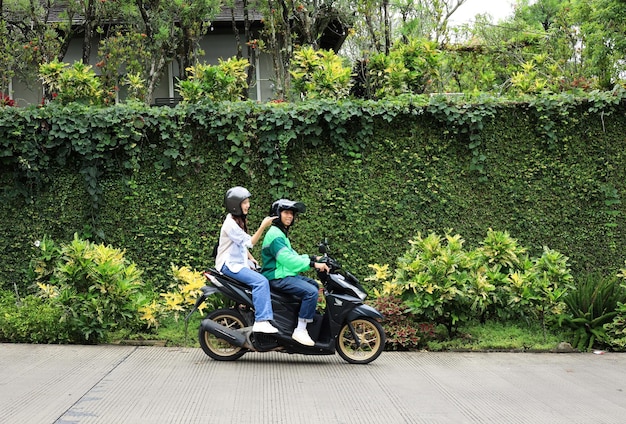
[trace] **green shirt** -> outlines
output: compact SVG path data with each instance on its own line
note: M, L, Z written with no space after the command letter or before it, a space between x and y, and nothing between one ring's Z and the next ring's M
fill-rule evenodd
M272 226L267 232L263 240L262 249L262 265L261 273L269 280L284 278L290 276L294 276L301 272L310 269L310 258L306 255L300 255L292 248L289 240L280 228L276 226Z

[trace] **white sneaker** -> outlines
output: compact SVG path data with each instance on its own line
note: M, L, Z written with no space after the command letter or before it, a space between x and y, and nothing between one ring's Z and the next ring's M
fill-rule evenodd
M314 346L315 342L311 339L306 329L295 329L292 335L292 338L299 343L306 346Z
M268 321L260 321L254 323L252 329L253 332L263 333L270 334L278 333L280 331L275 327Z

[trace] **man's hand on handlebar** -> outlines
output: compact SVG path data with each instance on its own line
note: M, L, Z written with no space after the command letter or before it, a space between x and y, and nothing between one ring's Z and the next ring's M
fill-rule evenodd
M330 272L330 268L329 267L326 263L316 262L314 265L315 269L319 272L324 272L328 273Z

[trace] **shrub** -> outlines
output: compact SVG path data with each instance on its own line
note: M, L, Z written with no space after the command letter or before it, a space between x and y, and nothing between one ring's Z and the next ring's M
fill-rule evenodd
M464 240L458 235L451 235L449 231L442 237L434 232L425 237L420 234L410 242L411 247L398 261L394 275L389 271L388 266L372 265L377 274L368 279L382 284L380 290L374 290L380 296L395 295L402 299L404 308L420 320L445 325L449 333L453 336L458 325L475 319L484 322L490 318L505 320L526 317L539 318L543 324L547 315L560 313L563 309L563 297L572 284L566 257L555 251L545 248L541 258L530 259L525 256L526 249L522 247L507 232L498 232L490 229L481 247L470 251L463 249Z
M202 273L185 266L179 267L172 265L170 269L175 282L170 286L170 291L161 294L165 301L163 313L172 313L177 321L180 313L191 310L194 305L196 300L202 293L201 289L206 283L206 279ZM204 304L199 307L200 312L207 307L211 310L218 309L224 305L224 301L222 297L216 294L208 297Z
M398 266L394 280L401 286L405 303L409 310L415 315L428 321L444 324L451 335L459 321L464 322L469 318L469 309L468 286L472 280L471 273L472 258L462 247L464 240L458 235L452 236L447 232L443 238L435 233L423 237L419 233L415 240L410 241L411 247L398 261Z
M98 60L95 65L100 71L100 77L105 95L104 103L109 104L115 103L117 94L120 90L120 85L126 86L127 90L126 101L132 100L145 101L147 93L146 81L148 76L144 66L145 61L150 57L149 49L145 42L146 34L134 32L121 32L110 33L101 40L98 50Z
M37 296L29 295L18 301L14 293L7 291L0 291L0 341L16 343L65 343L71 340L67 322L63 319L64 311L59 305L53 304Z
M574 288L573 279L568 264L568 258L559 252L545 247L541 256L533 261L533 265L529 270L529 274L531 279L531 283L521 294L528 302L532 311L539 315L543 323L547 316L552 317L561 315L565 308L564 299L568 292Z
M133 262L127 261L124 257L124 252L102 244L96 244L81 239L75 234L73 241L57 248L52 241L46 239L40 244L41 255L32 262L31 272L34 276L41 295L47 299L50 304L62 308L64 315L72 334L73 341L78 342L95 343L105 340L110 332L120 328L136 329L156 325L153 309L156 305L152 298L143 293L142 273Z
M402 299L392 296L379 297L372 301L372 306L378 310L385 318L382 324L385 331L387 340L386 345L386 350L404 350L415 349L419 347L422 338L418 329L418 325L413 315L405 313L405 308Z
M40 65L39 71L40 77L50 90L52 98L62 104L67 104L73 102L79 102L92 105L98 105L103 103L104 95L99 78L92 69L92 67L81 62L76 62L71 66L66 63L62 63L55 60L52 62Z
M471 309L479 316L482 323L489 317L495 317L503 319L509 319L519 314L517 308L511 308L511 297L513 293L513 286L510 276L519 270L524 263L526 249L518 245L517 240L513 238L506 232L500 232L489 229L481 247L476 250L475 265L476 271L468 289L472 302ZM528 285L528 280L523 280L521 285Z
M406 93L412 93L419 94L432 91L433 81L438 79L437 70L440 66L441 54L437 49L436 43L422 39L412 39L405 43L399 43L393 47L389 54L379 53L372 56L367 64L367 78L368 96L377 99L394 97Z
M4 107L6 106L11 107L15 106L15 102L14 100L10 98L10 96L3 94L5 93L0 93L0 107Z
M185 80L179 82L179 90L184 102L196 103L203 100L218 101L235 101L244 99L245 91L248 87L247 78L247 69L250 63L245 59L239 59L231 58L225 61L220 59L218 65L198 64L187 69L190 74L189 79Z
M351 79L351 69L345 66L341 58L332 51L316 50L309 46L303 47L294 53L294 57L291 62L291 68L290 72L292 79L292 86L295 92L300 98L316 99L339 99L346 98L350 91Z
M626 350L626 301L623 300L619 302L618 301L616 311L617 313L612 322L605 324L604 329L606 333L606 343L615 349L622 351ZM626 280L626 268L620 270L617 276L622 279L622 280ZM622 281L621 289L626 293L626 284Z
M616 351L626 351L626 304L620 303L617 310L617 314L613 319L613 321L604 325L607 346L608 345Z
M576 287L563 298L568 308L559 318L559 324L568 328L573 332L573 346L580 350L589 350L596 344L600 345L611 344L606 333L605 324L611 323L619 315L619 305L626 302L626 290L615 277L604 277L596 272L582 277ZM615 335L619 336L620 332L617 326Z
M432 92L433 80L439 79L438 70L441 66L441 55L436 42L423 39L411 39L407 42L397 44L394 48L404 64L407 71L406 78L408 90L413 93L417 93Z
M379 53L372 56L367 63L367 72L366 77L367 97L378 99L395 97L408 92L407 79L408 71L400 57L394 54L386 55L383 53Z

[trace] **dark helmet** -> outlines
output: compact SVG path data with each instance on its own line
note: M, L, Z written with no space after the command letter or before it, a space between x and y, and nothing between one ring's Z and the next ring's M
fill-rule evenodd
M279 216L281 211L286 210L291 210L295 213L299 212L303 213L307 210L304 204L300 202L296 202L288 199L281 199L274 202L271 207L270 212L270 216Z
M226 192L224 201L227 212L235 216L242 216L243 212L241 207L241 203L247 198L251 197L251 193L245 188L240 186L236 186L231 188Z

